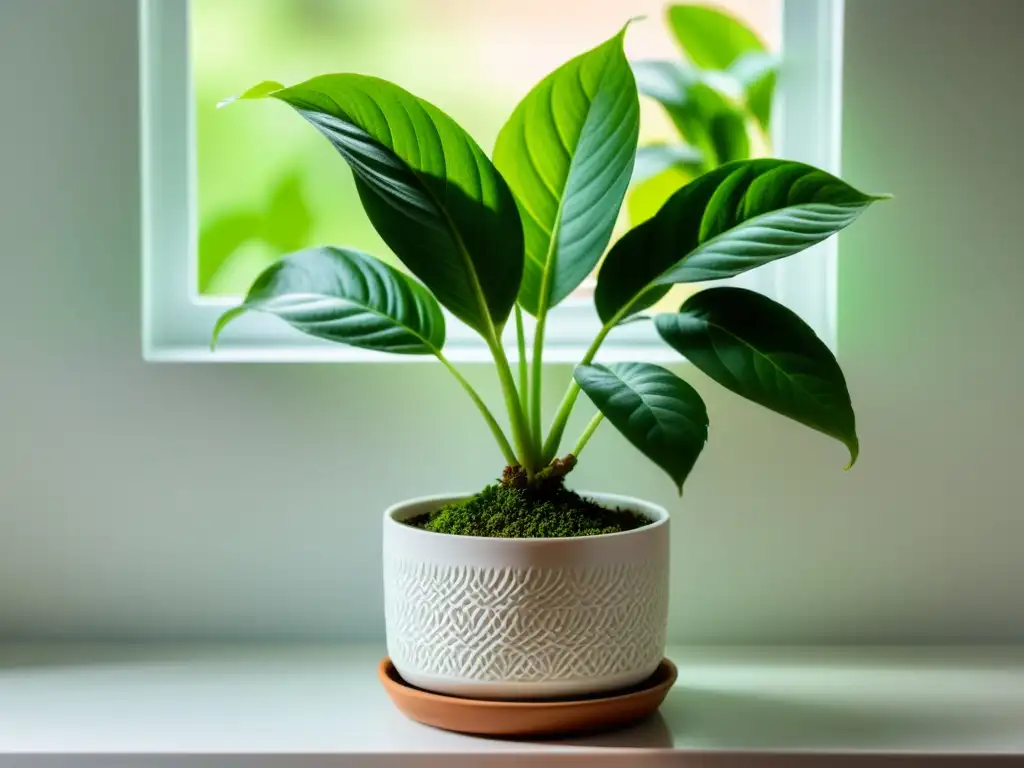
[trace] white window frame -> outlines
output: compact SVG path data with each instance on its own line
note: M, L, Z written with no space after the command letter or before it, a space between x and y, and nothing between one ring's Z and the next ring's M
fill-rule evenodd
M195 140L188 34L188 0L139 0L139 33L142 176L143 354L148 361L221 362L333 362L434 360L429 356L389 355L327 342L301 334L275 318L253 312L237 321L223 335L216 354L209 352L210 333L218 316L238 300L197 294ZM773 142L779 157L803 161L839 174L840 154L843 0L783 0L783 64L773 120ZM807 252L734 278L731 282L761 291L797 311L833 349L836 341L836 238L832 238ZM571 298L549 313L545 362L578 362L601 326L591 301ZM597 360L679 361L679 356L658 339L650 323L633 323L613 331L603 346ZM486 345L469 328L449 315L445 355L454 362L490 361ZM509 355L517 357L513 322L505 329Z

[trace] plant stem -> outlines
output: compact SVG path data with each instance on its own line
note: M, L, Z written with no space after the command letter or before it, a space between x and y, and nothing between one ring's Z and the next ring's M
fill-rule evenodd
M573 378L565 394L550 428L548 436L543 446L542 457L545 465L551 461L557 453L570 415L580 391L580 387ZM620 320L621 312L604 325L580 362L579 365L589 365L606 337Z
M529 413L529 379L525 335L522 310L517 302L515 309L518 353L519 361L518 365L520 405L524 413ZM536 442L540 440L538 436L539 430L531 430L531 439Z
M496 441L507 463L512 466L517 463L516 456L503 431L480 396L468 382L438 349L435 354L440 362L448 369L462 386L482 414Z
M524 469L531 480L537 469L537 456L521 405L515 382L507 356L498 336L494 334L487 342L496 364L497 370L510 420L519 465Z
M604 414L599 410L589 423L580 437L572 453L577 459L583 449L604 418Z
M531 423L531 429L538 447L543 439L541 420L543 353L544 340L546 329L546 307L542 305L539 309L536 322L531 373L532 377L532 388L530 398L531 409L530 413ZM546 466L551 461L542 461L542 466Z
M546 329L546 319L551 296L552 267L558 243L555 233L559 231L565 200L564 194L559 202L552 234L549 240L542 273L538 305L536 311L536 320L532 364L532 388L530 398L530 422L540 460L539 470L547 466L554 457L546 458L543 448L543 435L541 422L542 398L543 351Z

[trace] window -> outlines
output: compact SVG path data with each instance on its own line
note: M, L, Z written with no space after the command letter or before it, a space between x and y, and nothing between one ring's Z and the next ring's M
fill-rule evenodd
M556 4L539 0L440 0L429 4L399 0L141 0L144 272L144 352L151 360L277 361L394 359L386 355L347 348L302 336L274 318L250 314L232 326L215 356L206 349L215 318L242 293L257 273L283 253L313 244L350 244L387 260L390 254L362 214L346 167L324 140L277 104L252 104L216 111L217 101L265 78L292 83L326 71L364 71L392 79L450 112L487 150L514 105L537 80L564 61L603 40L628 17L646 14L648 21L632 26L626 49L632 59L679 58L662 20L666 0L565 0ZM839 0L716 0L760 32L769 47L786 51L772 134L777 154L838 172ZM798 311L830 344L834 339L834 243L828 241L809 252L744 275L734 281L772 296ZM586 284L548 316L549 360L576 361L599 327ZM615 330L599 358L676 359L657 339L649 324L637 323ZM447 354L453 360L488 359L485 346L470 330L450 318ZM644 98L641 143L672 136L659 108Z

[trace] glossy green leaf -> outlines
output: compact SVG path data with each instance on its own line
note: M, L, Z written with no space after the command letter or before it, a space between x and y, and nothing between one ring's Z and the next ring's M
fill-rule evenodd
M634 61L633 66L639 91L644 95L657 101L664 109L684 139L702 155L704 170L709 170L730 161L749 158L750 146L742 100L743 96L742 87L738 81L724 73L698 71L673 61Z
M669 25L684 53L699 68L713 70L726 70L739 58L746 53L764 51L764 44L753 31L737 19L723 11L699 5L675 5L669 7L667 13Z
M642 453L669 474L681 494L683 484L705 444L708 436L708 418L705 405L696 391L673 373L659 366L645 363L622 363L609 366L597 365L581 365L576 367L574 375L577 383L609 421Z
M808 248L850 225L878 197L863 194L833 175L802 163L773 159L757 159L728 164L702 176L675 193L652 219L628 232L610 251L599 274L594 300L604 323L616 322L657 302L673 284L728 278Z
M225 313L217 323L212 341L214 345L225 326L246 311L259 311L276 315L307 335L366 349L399 354L434 354L442 349L445 339L445 321L438 302L425 288L406 275L372 257L358 251L331 247L320 247L301 251L287 256L271 266L256 279L242 305Z
M394 252L452 313L489 339L505 324L518 293L523 267L523 233L516 203L507 185L480 147L457 123L439 109L387 81L363 75L339 74L317 77L295 86L275 91L273 84L252 89L241 98L275 98L291 105L332 143L352 169L362 203L373 225Z
M624 30L595 49L576 57L543 79L521 102L499 134L494 151L495 164L509 184L519 204L525 234L526 258L518 302L534 316L563 300L590 275L609 242L631 176L639 131L639 103L634 78L623 49Z
M662 338L711 378L741 396L839 440L850 450L850 467L856 460L859 449L854 413L845 378L833 354L808 325L789 309L758 293L735 287L716 287L697 293L686 300L677 314L664 314L655 318L655 325Z

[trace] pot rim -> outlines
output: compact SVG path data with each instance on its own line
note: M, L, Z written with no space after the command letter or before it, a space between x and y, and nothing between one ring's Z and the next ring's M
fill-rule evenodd
M631 530L612 533L570 537L533 537L511 538L475 536L435 532L407 525L396 516L413 505L441 504L472 497L477 492L436 494L412 498L392 505L384 511L384 524L401 526L404 534L433 538L441 537L469 542L490 542L497 546L513 547L522 543L559 543L595 541L608 541L616 538L647 533L667 524L669 520L669 513L664 507L649 501L625 495L577 490L579 495L603 505L610 503L631 508L635 511L652 517L651 523Z

